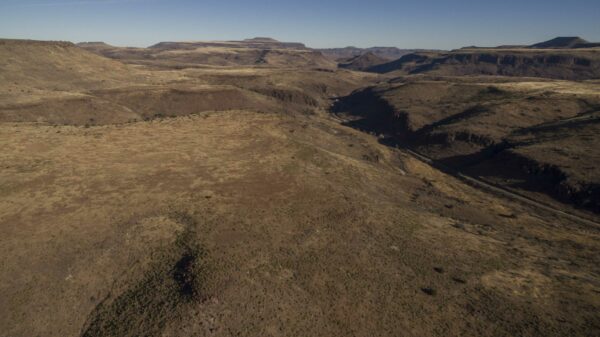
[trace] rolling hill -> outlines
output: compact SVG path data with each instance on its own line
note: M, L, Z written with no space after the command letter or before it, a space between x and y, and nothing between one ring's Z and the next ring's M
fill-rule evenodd
M480 76L472 64L493 64L490 59L448 60L425 70L429 63L451 53L422 52L402 57L397 69L381 74L338 68L337 63L302 45L259 38L242 41L165 43L149 48L121 48L105 44L4 40L0 42L0 335L57 337L188 336L350 336L585 337L598 335L600 305L600 222L598 215L600 81L572 81L513 76ZM381 59L375 54L356 57L352 62L363 67ZM530 68L532 72L552 62L550 58ZM568 55L568 49L535 51ZM459 53L488 54L488 50L467 50ZM443 76L469 70L470 76Z
M330 93L346 91L369 75L357 75L347 71L329 71L311 70L309 56L302 60L307 68L290 72L276 69L290 67L290 58L303 57L305 52L290 51L291 55L281 50L277 50L264 56L270 66L258 67L252 66L243 71L232 71L218 67L199 69L191 67L189 71L152 71L157 66L143 67L98 55L115 49L103 43L87 43L85 48L97 50L97 54L67 42L50 42L15 40L0 40L0 100L0 122L33 122L78 125L105 125L193 114L205 111L219 111L237 109L244 109L264 111L300 111L307 113L326 100ZM277 86L268 85L273 80L279 81ZM213 57L220 58L218 51ZM252 53L256 49L246 48Z

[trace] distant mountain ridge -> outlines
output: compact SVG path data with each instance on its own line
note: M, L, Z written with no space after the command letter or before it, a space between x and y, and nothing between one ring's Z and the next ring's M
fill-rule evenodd
M579 37L558 37L556 38L529 46L529 48L539 49L552 48L581 48L591 43Z
M559 37L554 39L528 46L504 46L488 48L476 47L468 47L447 52L418 52L405 55L396 60L367 68L366 71L380 73L397 72L407 74L419 74L423 73L448 76L483 75L517 76L538 77L572 80L600 79L600 52L599 48L600 44L592 43L577 37Z
M273 67L295 67L317 69L327 69L332 70L336 68L337 64L317 51L306 47L304 44L295 42L282 42L266 37L258 37L239 41L170 41L158 43L147 48L119 47L112 46L102 42L90 42L78 43L79 47L100 55L127 63L149 65L154 67L171 68L201 67L209 65L214 66L242 66Z
M378 57L384 58L390 60L394 60L399 58L404 55L420 51L422 50L417 49L402 49L395 47L380 47L360 48L349 46L350 47L338 48L334 48L316 49L332 60L343 60L362 55L370 52Z
M356 56L344 61L340 61L338 66L341 68L355 70L363 71L378 65L389 62L389 59L378 56L372 52L367 52L367 53Z
M451 51L401 49L393 47L311 49L302 43L292 42L283 42L267 37L258 37L239 41L203 41L161 42L147 48L126 48L114 47L101 42L80 43L79 46L92 52L129 63L142 64L165 67L192 67L200 65L233 66L231 65L294 67L305 67L327 69L339 68L380 73L397 72L409 75L423 73L450 76L475 75L524 76L573 80L600 79L600 51L598 43L591 43L579 37L560 37L527 46L515 45L506 45L495 47L467 47Z
M239 41L194 41L172 42L161 42L151 46L148 48L157 49L191 49L207 47L245 48L266 49L292 49L305 50L309 49L302 43L294 42L281 42L272 38L264 37L257 37L255 38L247 39Z
M552 39L542 42L529 45L503 45L495 47L489 47L471 46L460 48L461 49L572 49L591 48L600 47L600 43L593 43L579 37L557 37Z

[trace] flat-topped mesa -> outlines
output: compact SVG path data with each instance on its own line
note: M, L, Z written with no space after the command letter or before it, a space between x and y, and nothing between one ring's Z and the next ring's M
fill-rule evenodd
M240 41L197 41L161 42L147 48L123 47L110 46L103 43L89 42L78 44L79 48L113 59L126 63L142 65L149 65L167 68L183 68L203 66L245 66L268 67L292 67L333 70L337 67L336 63L326 58L318 51L308 48L303 43L296 43L280 42L270 38L259 37Z
M114 48L114 46L113 46L101 41L90 41L88 42L80 42L76 44L77 46L81 47L85 47L106 48Z
M246 39L242 41L227 41L233 43L237 43L246 44L247 47L254 48L279 49L308 49L303 43L293 42L282 42L272 38L266 37L254 37L256 38Z
M0 39L0 45L5 46L52 46L69 47L73 47L76 45L71 42L65 41L48 41L32 40L10 39Z
M251 42L265 42L277 43L281 42L277 40L272 38L266 37L257 37L253 38L245 39L242 41Z
M210 47L233 48L243 48L266 49L295 49L304 50L308 49L304 44L295 42L281 42L271 38L257 37L258 38L247 39L240 41L195 41L173 42L161 42L151 46L148 48L157 49L192 49Z

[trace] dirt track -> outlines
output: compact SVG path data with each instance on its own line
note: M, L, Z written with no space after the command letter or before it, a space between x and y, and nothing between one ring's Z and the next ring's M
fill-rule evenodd
M600 222L591 219L581 215L576 214L571 211L569 211L558 209L554 206L537 201L502 187L480 179L475 177L469 176L459 172L456 170L437 162L433 159L407 148L403 148L402 150L410 154L416 158L445 172L463 180L469 184L502 196L530 205L535 208L553 213L557 215L566 217L573 220L595 227L600 228Z

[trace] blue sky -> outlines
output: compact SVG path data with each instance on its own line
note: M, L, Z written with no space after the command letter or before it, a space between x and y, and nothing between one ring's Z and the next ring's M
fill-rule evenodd
M331 0L276 1L270 0L213 0L201 1L179 0L0 0L0 37L50 40L87 41L104 41L115 45L146 46L162 41L240 39L257 36L269 36L285 41L300 41L312 47L375 46L396 46L402 48L431 48L450 49L469 45L492 46L502 44L528 44L559 36L580 36L591 41L600 41L600 0L427 0L423 1L385 0Z

